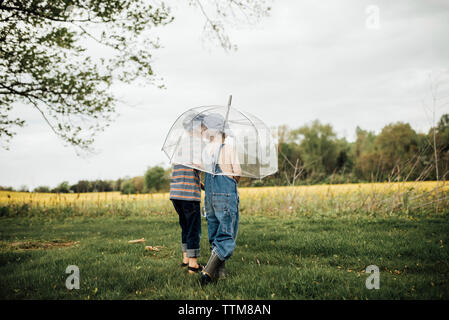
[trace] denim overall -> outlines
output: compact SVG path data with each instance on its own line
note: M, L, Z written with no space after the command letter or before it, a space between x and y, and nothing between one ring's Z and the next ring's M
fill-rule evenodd
M228 260L231 256L235 248L238 229L239 217L239 197L237 189L237 183L234 179L224 175L217 175L205 173L205 205L207 217L209 242L213 250L222 261ZM216 173L223 173L218 163L215 160ZM217 160L223 145L222 143L215 158Z

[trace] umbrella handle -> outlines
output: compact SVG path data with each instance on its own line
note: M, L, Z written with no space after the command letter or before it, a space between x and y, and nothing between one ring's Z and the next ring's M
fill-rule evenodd
M223 124L222 132L226 131L225 130L226 124L228 121L228 117L230 109L230 108L232 101L232 95L229 96L229 97L227 110L225 120Z

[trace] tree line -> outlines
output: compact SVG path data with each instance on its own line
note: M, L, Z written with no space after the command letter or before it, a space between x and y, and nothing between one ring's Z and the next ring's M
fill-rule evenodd
M261 185L283 185L329 183L381 182L386 181L445 180L449 171L449 114L444 114L436 125L426 133L417 133L408 123L400 122L392 123L383 127L379 134L356 127L356 138L355 142L349 142L344 138L338 138L335 132L330 124L323 124L316 120L311 124L295 129L290 129L285 126L278 128L279 146L279 171L274 175L254 184Z
M408 123L398 122L385 125L379 134L356 127L356 141L348 142L345 137L339 138L330 124L323 124L318 120L294 129L283 126L277 127L278 143L278 163L279 169L277 173L262 180L241 179L240 186L279 186L328 183L344 183L429 180L446 180L449 172L449 114L444 114L436 125L426 133L417 133ZM66 180L54 188L43 186L36 187L33 192L74 193L119 191L124 194L146 193L168 191L170 182L171 169L166 169L161 166L154 166L147 169L143 176L122 178L115 180L81 180L71 186ZM0 187L0 190L14 191L13 187ZM25 185L16 191L29 191Z
M77 193L100 192L106 192L119 191L123 194L150 193L168 190L169 186L169 181L171 173L171 169L165 169L160 166L155 166L153 167L149 167L143 176L141 176L120 178L116 180L103 180L99 179L91 181L85 180L81 180L74 184L70 185L68 181L63 181L54 188L51 188L47 186L39 186L33 189L33 192L50 193ZM0 190L12 191L31 192L25 185L16 190L11 187L4 187L0 186Z

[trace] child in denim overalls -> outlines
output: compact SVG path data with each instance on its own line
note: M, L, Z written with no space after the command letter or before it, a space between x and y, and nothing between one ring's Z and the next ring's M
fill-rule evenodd
M235 248L239 221L239 197L237 187L238 180L241 173L237 158L231 146L224 144L226 133L223 116L216 114L209 116L205 116L204 123L208 130L215 129L217 134L209 139L215 143L210 143L210 149L215 149L212 155L213 161L210 162L216 167L212 171L217 174L206 173L204 182L205 194L205 205L207 217L209 242L211 246L212 250L211 256L207 264L203 269L201 277L201 281L202 285L210 283L214 278L225 278L225 261L230 258ZM233 176L219 174L223 173L222 166L225 168L224 172Z

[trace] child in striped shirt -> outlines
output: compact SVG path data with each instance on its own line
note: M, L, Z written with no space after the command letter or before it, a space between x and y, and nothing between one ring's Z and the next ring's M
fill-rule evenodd
M190 151L200 148L202 143L201 134L195 131L194 124L201 119L195 119L187 118L183 125L187 133L184 138L179 143L176 155L174 157L172 175L170 186L170 198L176 211L179 216L179 223L181 227L181 247L183 255L182 267L188 267L189 273L193 274L202 270L202 266L197 261L200 254L201 218L200 208L201 198L201 189L204 188L200 179L200 172L192 167L197 167L195 157Z

